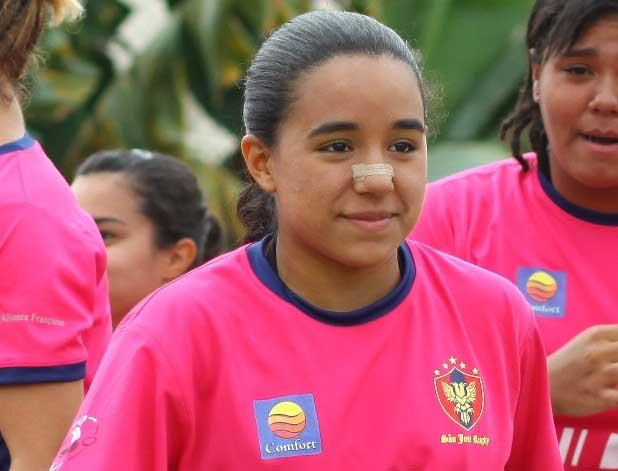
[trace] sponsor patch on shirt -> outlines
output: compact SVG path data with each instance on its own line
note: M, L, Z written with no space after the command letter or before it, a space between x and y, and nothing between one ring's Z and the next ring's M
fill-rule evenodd
M313 394L301 394L265 400L255 400L254 405L261 455L262 459L273 459L277 458L319 454L322 452L322 446L317 414Z
M566 309L567 274L563 272L531 267L520 267L517 271L517 285L531 306L536 315L550 317L564 317Z

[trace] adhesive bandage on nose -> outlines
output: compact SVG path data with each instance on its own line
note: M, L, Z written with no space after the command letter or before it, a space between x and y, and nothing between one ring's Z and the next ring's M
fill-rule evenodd
M394 176L394 170L392 166L388 164L358 164L356 165L352 165L352 169L353 179L356 182L361 182L368 176L377 176L382 175L391 177L391 180Z

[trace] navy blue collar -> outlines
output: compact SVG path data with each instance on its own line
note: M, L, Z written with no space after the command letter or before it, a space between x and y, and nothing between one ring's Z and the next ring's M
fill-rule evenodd
M395 309L408 295L412 287L416 273L414 261L409 247L404 242L398 249L399 262L402 275L399 283L390 293L383 298L363 308L349 312L337 312L325 310L312 305L288 288L273 269L264 252L265 245L271 236L267 236L260 241L249 246L247 251L251 267L256 275L265 286L276 295L285 301L293 305L306 314L322 322L339 326L351 326L365 323L381 317Z
M30 135L26 133L23 137L17 140L0 146L0 155L22 150L26 150L34 145L35 141Z
M547 196L560 208L578 219L588 222L601 225L610 226L618 226L618 213L607 213L591 210L577 205L569 201L560 194L546 176L539 170L537 171L540 183Z

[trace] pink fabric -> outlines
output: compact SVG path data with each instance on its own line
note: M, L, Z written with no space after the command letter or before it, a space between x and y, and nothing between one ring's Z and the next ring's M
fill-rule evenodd
M0 154L0 267L2 271L0 278L0 382L4 384L70 380L81 364L86 363L85 387L89 386L111 335L111 325L107 295L106 262L105 250L94 222L79 209L66 183L45 155L39 144L33 141L29 148Z
M618 262L618 227L610 222L596 223L583 219L573 212L562 209L539 182L535 155L526 155L532 169L526 173L514 159L493 163L446 178L429 186L421 219L413 234L414 238L504 276L518 286L534 309L546 350L551 353L591 325L617 323L618 279L615 273ZM556 421L562 454L567 470L618 469L618 410L586 418L557 417ZM532 275L541 271L552 276L545 285Z
M335 326L311 317L273 292L255 275L245 246L187 274L151 295L124 320L114 337L96 379L55 462L53 470L120 469L124 471L205 470L402 470L549 471L562 470L549 405L544 353L531 311L516 289L496 275L415 243L411 245L417 277L401 302L382 317L353 325ZM449 388L440 381L456 367L476 388L468 427L464 427L451 402L438 400Z

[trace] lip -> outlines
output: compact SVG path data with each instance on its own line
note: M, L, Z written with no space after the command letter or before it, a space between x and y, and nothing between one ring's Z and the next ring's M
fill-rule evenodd
M612 132L604 132L595 130L593 131L588 131L580 133L580 137L585 146L594 154L614 157L618 157L618 133Z
M618 132L611 130L603 130L595 128L593 129L587 130L580 133L584 138L593 137L593 138L610 139L614 139L618 140Z
M343 215L343 218L347 220L357 227L365 231L374 232L379 232L384 230L389 227L396 214L396 213L384 211L367 211L365 212L359 212L347 213Z

